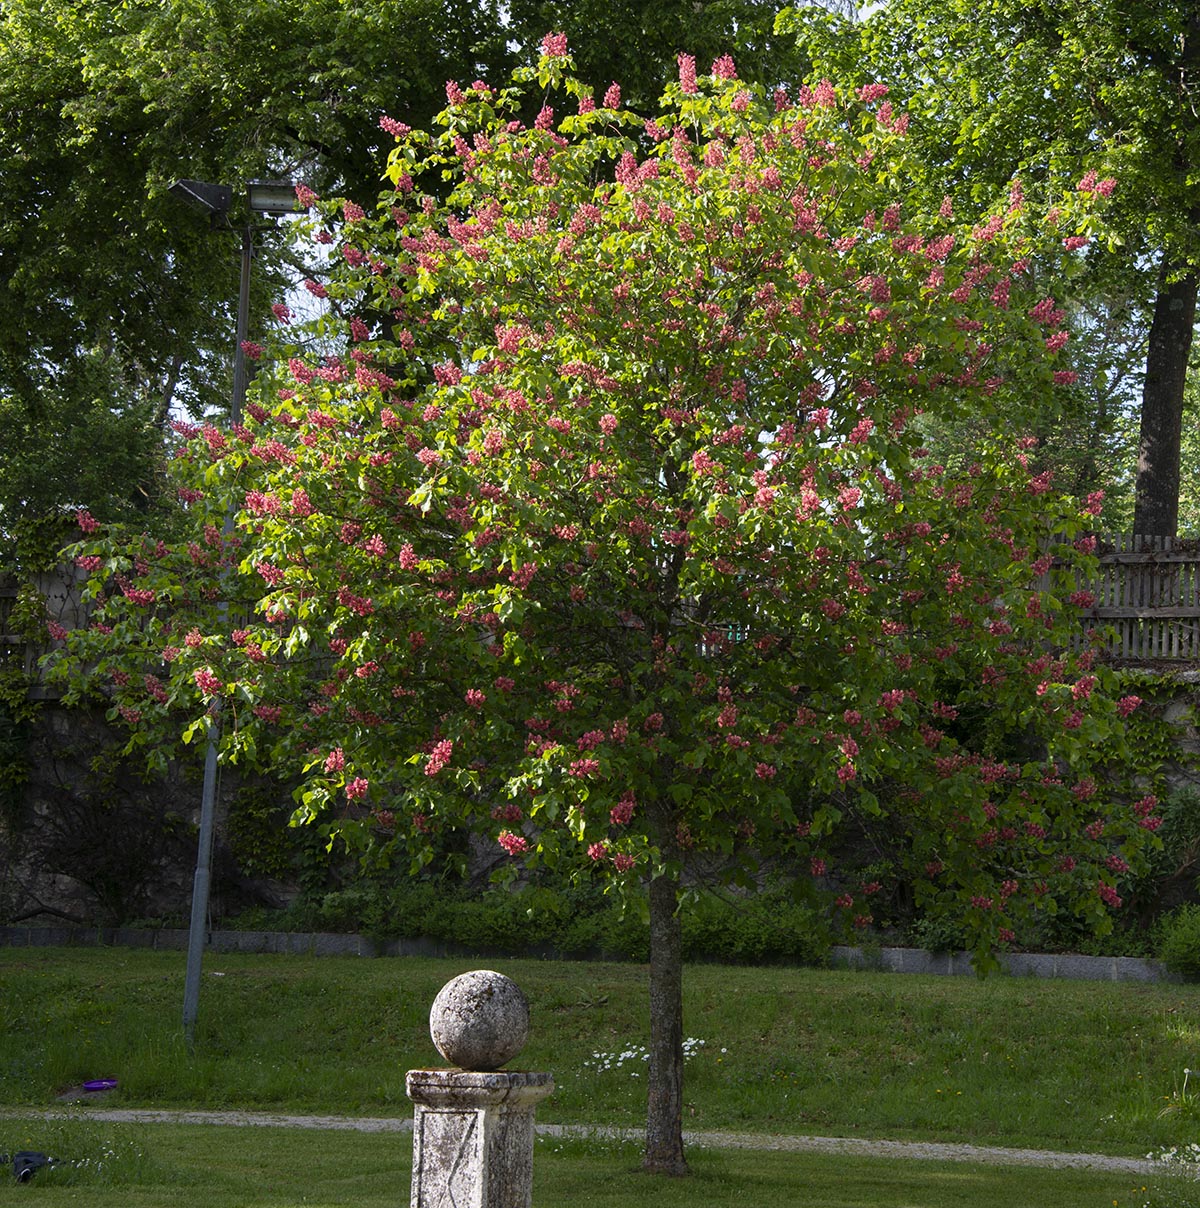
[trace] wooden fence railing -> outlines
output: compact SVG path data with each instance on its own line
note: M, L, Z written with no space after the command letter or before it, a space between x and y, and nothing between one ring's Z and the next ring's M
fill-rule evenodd
M1096 597L1094 606L1083 611L1082 619L1086 629L1109 628L1113 635L1104 650L1110 658L1158 660L1200 660L1200 540L1157 536L1101 536L1098 547L1100 566L1099 579L1085 585Z

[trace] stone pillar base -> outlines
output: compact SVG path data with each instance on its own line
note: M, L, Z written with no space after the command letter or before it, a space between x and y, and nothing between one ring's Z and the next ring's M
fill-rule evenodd
M531 1208L534 1125L535 1106L555 1089L550 1073L518 1072L470 1072L454 1069L409 1070L406 1080L406 1092L415 1105L411 1208Z

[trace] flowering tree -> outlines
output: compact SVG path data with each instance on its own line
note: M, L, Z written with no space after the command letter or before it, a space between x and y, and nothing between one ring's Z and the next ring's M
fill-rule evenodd
M439 134L412 131L387 118L389 188L372 214L348 202L321 206L338 265L323 285L345 352L315 362L294 350L264 364L245 428L184 427L175 463L192 528L176 543L95 531L80 552L98 607L89 631L58 635L62 674L105 684L137 744L161 760L171 733L191 742L219 721L222 758L263 761L301 774L296 819L346 837L421 846L446 827L489 827L510 856L555 864L577 851L616 882L648 886L652 941L648 1169L683 1170L679 895L690 858L715 852L731 874L776 849L788 854L852 922L869 924L874 891L835 866L840 835L879 819L903 839L919 899L964 920L983 964L1032 912L1067 908L1101 926L1156 819L1151 799L1132 805L1112 779L1133 697L1113 701L1089 659L1062 653L1090 548L1086 512L1028 469L1019 439L972 453L957 467L930 464L921 446L920 415L990 407L1017 417L1030 393L1055 389L1055 359L1068 337L1053 299L1032 291L1024 269L1033 246L1078 247L1109 182L1086 180L1047 215L1014 186L1004 208L975 229L957 227L949 200L935 214L905 211L905 121L876 86L845 95L824 79L793 97L744 85L726 58L700 80L688 56L653 122L623 111L615 84L600 100L571 76L564 38L549 35L533 79L554 92L531 127L512 120L518 93L451 84ZM1017 760L994 744L1001 729L1020 732L1028 756Z

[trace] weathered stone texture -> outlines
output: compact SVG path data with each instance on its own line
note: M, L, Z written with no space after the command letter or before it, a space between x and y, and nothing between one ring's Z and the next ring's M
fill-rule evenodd
M475 970L454 978L444 986L435 999L430 1016L431 1037L439 1053L451 1064L465 1070L490 1071L499 1069L513 1059L522 1049L528 1036L529 1006L524 994L512 980L491 970Z

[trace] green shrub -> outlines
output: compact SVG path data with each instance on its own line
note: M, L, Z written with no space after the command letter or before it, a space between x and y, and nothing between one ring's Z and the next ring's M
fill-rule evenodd
M631 906L623 908L617 902L608 902L596 917L598 926L600 955L610 958L641 962L648 962L650 943L648 917Z
M1191 979L1200 978L1200 904L1185 904L1164 917L1160 924L1160 937L1158 953L1168 970Z
M723 960L745 964L785 961L800 964L823 964L827 962L832 941L827 923L813 908L793 900L785 887L744 896L724 897L713 894L702 895L683 915L683 939L685 956L689 959Z
M949 917L941 916L936 918L922 917L913 922L904 935L906 944L936 952L958 952L966 946L966 936L964 927L959 921Z
M258 909L234 920L232 926L244 929L358 932L378 941L420 937L470 948L516 954L550 952L567 957L593 956L643 962L649 958L649 930L645 914L633 904L624 905L590 885L563 889L529 888L514 893L495 887L478 894L451 884L406 878L393 882L380 878L363 878L340 890L303 897L283 911L272 914ZM685 958L750 964L775 961L802 964L826 964L832 941L826 922L813 907L795 901L786 887L754 894L724 897L704 891L685 907L682 921Z

